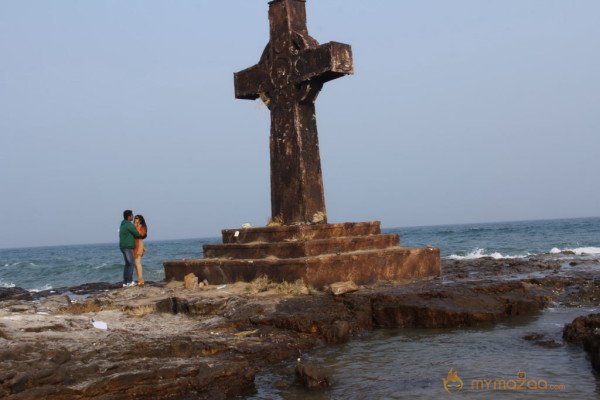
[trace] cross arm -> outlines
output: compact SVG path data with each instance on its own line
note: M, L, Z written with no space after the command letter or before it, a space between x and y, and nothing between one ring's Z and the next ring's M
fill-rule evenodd
M303 52L296 65L298 79L297 83L315 78L322 82L326 82L340 77L344 75L353 74L353 63L351 46L346 44L335 42L330 42L314 48L307 49Z
M266 87L269 81L268 74L263 65L258 64L234 74L235 97L239 99L248 99L253 100L258 98L260 93L268 92Z

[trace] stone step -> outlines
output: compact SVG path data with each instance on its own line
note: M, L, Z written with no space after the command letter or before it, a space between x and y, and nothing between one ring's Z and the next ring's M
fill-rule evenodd
M248 259L277 258L281 259L290 258L297 258L320 255L341 253L364 250L384 249L400 245L399 235L393 234L378 235L339 237L309 240L295 240L276 242L235 243L213 244L207 244L203 245L205 258L231 258Z
M379 221L366 222L329 224L272 226L251 228L229 229L222 230L223 244L232 243L273 242L281 242L294 240L301 241L338 237L359 236L376 235L381 233Z
M223 284L241 281L249 282L263 275L276 282L292 282L301 279L307 284L319 289L334 282L351 280L358 284L363 284L383 280L400 280L440 276L441 270L441 262L439 248L414 248L395 247L387 249L362 251L287 259L201 259L192 259L163 262L166 281L176 280L183 281L185 275L193 273L201 280L207 279L210 284Z

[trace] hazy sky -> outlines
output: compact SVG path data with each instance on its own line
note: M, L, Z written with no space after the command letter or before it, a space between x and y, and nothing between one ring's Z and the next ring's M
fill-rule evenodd
M202 0L0 0L0 248L117 241L117 230L124 208L146 216L151 240L218 236L222 228L265 225L270 215L269 157L269 112L260 102L234 99L233 73L255 64L268 40L267 0L206 1ZM600 216L600 21L600 0L491 0L403 1L307 0L308 32L321 43L335 41L352 44L356 74L327 83L317 101L317 119L329 222L381 220L384 227L589 216Z

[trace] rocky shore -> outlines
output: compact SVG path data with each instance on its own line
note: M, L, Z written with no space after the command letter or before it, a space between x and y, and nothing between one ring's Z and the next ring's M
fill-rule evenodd
M0 288L0 399L222 399L253 393L255 373L277 361L297 358L305 351L317 346L348 341L364 332L384 327L459 327L496 323L512 316L536 313L550 304L571 307L598 304L600 275L584 264L598 264L598 260L580 259L564 265L554 256L540 256L527 259L508 259L444 260L442 278L414 282L381 282L336 295L331 290L318 292L299 285L275 285L266 281L186 289L179 283L155 282L142 287L123 288L109 284L92 284L32 294L19 288ZM587 337L598 337L600 321L597 315L592 322L577 322L577 326L587 328ZM599 346L591 339L581 339L588 351L597 353Z

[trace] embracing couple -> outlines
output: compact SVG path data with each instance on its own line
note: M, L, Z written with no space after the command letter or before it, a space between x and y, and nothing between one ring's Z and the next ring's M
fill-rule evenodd
M144 218L141 214L134 217L132 210L124 210L123 217L119 230L119 236L120 248L125 261L123 276L123 287L130 287L137 284L133 280L133 266L135 266L138 277L137 285L143 286L144 284L142 269L141 258L145 251L143 240L147 235L147 226Z

